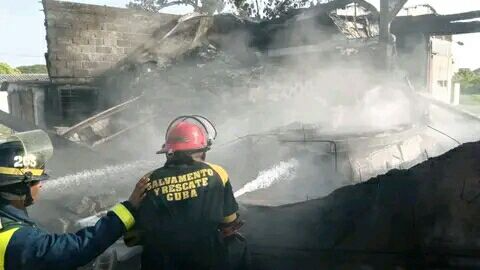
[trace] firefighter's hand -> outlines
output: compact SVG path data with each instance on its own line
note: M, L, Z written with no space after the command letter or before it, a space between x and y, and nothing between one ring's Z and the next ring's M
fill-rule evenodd
M137 183L135 187L128 200L132 206L136 209L137 209L142 201L146 195L146 190L147 184L149 180L149 175L142 177Z

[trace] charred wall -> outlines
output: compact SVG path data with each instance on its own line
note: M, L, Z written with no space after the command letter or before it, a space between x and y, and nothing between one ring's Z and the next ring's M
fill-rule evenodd
M47 33L47 40L48 52L46 56L49 74L53 83L90 83L94 77L107 70L126 56L131 51L150 37L158 26L166 24L178 16L166 14L157 14L127 9L109 7L105 6L89 5L49 0L43 0Z

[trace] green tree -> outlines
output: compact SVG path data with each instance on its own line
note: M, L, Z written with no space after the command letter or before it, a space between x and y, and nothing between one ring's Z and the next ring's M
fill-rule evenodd
M454 76L454 82L459 82L461 86L462 92L464 94L480 94L480 76L479 72L475 72L469 69L460 69Z
M21 73L26 74L47 74L48 72L46 66L47 65L30 65L28 66L18 66L17 68Z
M149 11L152 12L158 12L162 9L170 6L179 5L184 5L193 7L195 11L201 11L201 6L200 8L199 0L133 0L127 4L127 7L136 9Z
M303 8L318 4L321 0L253 0L255 1L247 0L234 0L234 4L238 11L241 15L258 19L270 19L277 18L286 13L290 10L295 9Z
M269 19L277 17L291 9L293 9L310 6L326 0L131 0L126 7L154 12L158 12L163 8L176 5L184 5L193 7L195 11L212 14L216 11L221 12L225 6L235 7L236 13L244 17L250 17L258 19Z
M17 69L12 67L8 64L6 63L0 62L0 74L20 74L21 72Z

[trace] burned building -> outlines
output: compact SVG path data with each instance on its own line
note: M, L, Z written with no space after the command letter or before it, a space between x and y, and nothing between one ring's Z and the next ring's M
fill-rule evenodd
M409 75L416 87L424 91L436 99L449 104L458 103L459 95L459 91L454 89L453 76L456 70L452 49L453 45L452 35L438 35L418 32L407 34L397 33L397 46L400 57L399 58L400 63L405 69L409 71ZM439 16L435 9L428 5L421 5L412 7L406 8L399 14L403 16ZM417 61L411 61L414 57ZM417 64L419 59L421 64Z
M8 107L3 110L14 116L41 127L46 127L45 118L45 101L46 103L45 97L50 81L47 74L18 74L6 75L0 75L0 90L2 94L6 94L5 96Z
M87 127L87 133L80 141L90 140L92 144L104 141L110 135L122 132L125 128L105 128L105 123L93 128L87 123L80 122L117 104L115 112L126 106L120 104L153 88L151 76L169 78L168 81L157 82L161 89L155 93L149 92L150 102L157 96L168 100L189 91L206 91L215 95L228 89L222 89L225 78L240 86L240 81L261 70L260 66L263 58L277 61L290 50L287 46L302 46L313 53L321 53L326 56L332 48L340 54L349 54L349 49L339 45L350 37L374 37L378 27L369 23L375 15L374 7L365 2L354 6L359 9L358 19L354 26L348 23L340 24L345 17L345 11L330 17L329 12L342 7L342 3L328 4L307 14L296 11L276 21L268 22L253 22L230 15L219 15L208 21L200 17L184 21L183 25L176 27L179 16L164 14L155 14L125 9L43 0L46 20L48 52L46 56L50 79L45 101L45 126L50 129L57 129L58 133L69 137L77 129ZM308 38L307 43L300 40L292 40L294 33L318 27L316 38ZM173 75L183 68L189 69L187 59L196 59L199 69L192 68L189 72L193 75L186 79ZM334 36L342 38L328 45L329 49L322 53L319 49ZM348 46L362 47L363 43L352 40ZM164 40L165 35L175 29L172 39ZM295 23L301 13L306 23ZM242 48L229 48L237 40ZM143 118L152 119L152 112L147 112ZM212 60L213 65L201 64ZM319 24L310 22L319 19ZM214 70L223 70L223 75ZM168 91L179 88L183 90ZM293 49L299 52L304 49ZM102 132L108 135L97 135Z
M202 55L205 61L216 59L216 53L221 52L226 60L230 59L245 68L241 71L217 76L237 81L242 79L235 74L254 71L257 63L264 61L278 61L286 57L300 59L314 57L321 58L327 66L332 57L362 57L370 62L381 61L378 56L379 11L366 1L333 1L310 8L293 10L274 20L258 22L229 15L218 15L209 20L203 19L187 20L174 31L184 33L188 27L191 31L175 40L175 47L163 38L176 26L179 16L167 14L155 14L127 9L43 0L46 22L48 52L46 56L51 84L46 99L48 103L45 123L50 128L57 126L71 126L95 114L141 94L148 87L142 83L143 77L165 71L167 76L170 68L174 69L193 54ZM439 43L447 42L423 37L440 33L406 26L427 17L442 19L440 15L434 13L418 16L407 11L406 16L399 17L392 23L392 31L397 37L398 62L401 68L405 70L417 89L427 88L431 92L445 92L452 87L448 79L438 77L431 67L442 57L448 57L447 61L452 62L447 47ZM187 83L181 79L174 82L178 85L183 83L185 88L202 89L215 93L215 83L200 79L194 77ZM424 59L424 65L411 63L410 59ZM223 67L227 70L235 68L230 65ZM457 17L471 18L471 14ZM162 88L169 87L167 82Z
M107 149L116 156L137 159L154 145L160 144L151 127L161 127L168 118L187 112L215 115L215 119L227 134L223 139L226 145L231 138L255 135L266 136L268 141L283 142L284 135L291 135L291 143L283 148L288 153L302 153L302 144L315 144L310 161L329 163L333 159L346 183L364 180L393 168L408 167L436 153L434 144L429 136L425 135L426 119L423 107L405 83L395 80L377 68L379 57L378 22L379 12L365 1L333 1L307 9L294 10L274 20L258 22L226 14L210 17L200 14L191 14L183 17L96 6L45 0L44 4L46 17L48 52L47 57L51 83L47 97L49 104L47 127L64 126L57 134L99 150ZM392 95L403 101L386 121L373 121L369 112L366 116L360 107L392 106L387 101ZM288 113L288 105L296 108L305 107L309 96L320 96L320 103L309 104L313 110L303 113ZM351 81L334 75L342 73L356 83L354 90L351 86ZM258 146L246 139L247 149L254 149ZM269 166L278 160L271 159L261 166ZM361 69L350 69L353 63L361 65ZM256 121L263 122L262 126L254 126ZM345 98L339 103L337 94ZM324 110L315 110L322 103ZM251 166L247 157L244 166ZM139 22L132 25L130 17ZM276 138L267 137L275 132ZM337 143L340 148L332 150Z
M350 80L331 80L339 70L326 71L323 76L316 73L319 68L326 70L338 68L354 81L358 89L365 91L388 82L388 88L400 89L399 95L408 97L401 115L408 116L400 122L373 128L380 133L397 128L403 131L411 127L424 125L425 112L409 91L408 85L390 76L377 65L382 61L379 43L379 11L366 1L333 1L310 8L293 10L278 18L268 21L254 21L229 14L222 14L210 17L198 13L181 17L167 14L155 14L126 9L44 0L48 51L46 56L50 79L45 100L45 126L50 129L57 128L57 133L71 140L83 143L92 148L99 148L107 142L117 141L115 151L127 145L121 143L123 137L130 139L135 130L148 126L162 126L167 118L188 111L209 115L214 111L217 123L228 123L227 105L230 113L238 116L247 130L245 106L270 108L275 111L295 95L309 95L303 90L320 91L328 104L338 92L346 96L347 103L335 104L346 108L362 101L362 94L351 94ZM426 85L429 53L424 32L406 31L401 26L424 17L403 16L396 19L391 26L398 40L398 64L404 68L418 90ZM349 134L348 127L331 125L328 117L313 114L309 119L299 115L303 121L315 121L330 138L341 135L331 133L335 130L348 130L339 137ZM295 120L293 115L287 120L262 127L264 132L279 126L288 126ZM142 151L131 148L121 150L133 157ZM407 41L413 37L422 37L414 49ZM408 59L424 59L424 65L413 65ZM352 71L348 66L361 65L362 74ZM277 74L292 74L298 78L293 80ZM364 127L356 127L364 130L358 134L372 132ZM315 90L315 85L321 85L327 90ZM160 143L141 138L139 142ZM268 112L258 113L267 119ZM332 114L337 109L328 108ZM433 18L442 17L432 13Z
M437 154L431 144L442 141L432 135L424 105L405 83L376 68L375 55L379 54L378 27L378 11L364 1L334 1L308 9L296 10L272 21L256 22L229 15L207 16L198 13L181 17L45 0L47 22L48 62L50 77L47 93L47 103L66 104L67 111L52 111L47 126L69 126L58 133L97 150L121 157L122 161L136 161L60 177L46 185L45 191L49 201L35 206L37 216L47 224L58 223L56 229L65 230L90 222L117 199L126 197L133 180L159 165L151 156L161 142L153 140L149 128L162 125L163 121L181 113L203 113L214 118L224 135L210 154L212 159L221 157L237 188L265 177L274 183L263 190L239 188L243 215L250 221L245 230L250 242L256 267L260 269L326 268L337 269L366 268L370 269L477 266L478 230L475 230L478 192L477 176L478 144L470 144L410 169L414 165ZM130 36L142 23L132 26L126 18L128 14L145 23L148 34ZM360 72L347 66L356 61L362 64ZM435 133L451 143L450 135ZM126 248L118 242L113 252ZM411 24L412 17L398 22ZM115 149L104 152L107 143ZM123 261L135 256L117 256ZM68 200L73 202L69 205L57 204ZM371 78L364 74L381 74ZM126 37L143 41L135 43ZM124 149L128 155L117 155Z
M173 20L175 16L164 14L153 14L125 9L47 0L43 1L47 34L46 38L48 51L46 55L46 59L50 80L46 101L48 104L46 114L46 123L49 128L56 126L70 126L96 113L104 110L107 106L103 98L101 88L95 83L95 79L125 57L134 49L151 36L155 29L154 25L162 25Z

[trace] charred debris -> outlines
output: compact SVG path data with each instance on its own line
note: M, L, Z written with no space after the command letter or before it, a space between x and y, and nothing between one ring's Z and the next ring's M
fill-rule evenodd
M365 1L336 0L310 8L296 10L270 21L253 21L230 15L206 16L198 13L185 16L144 14L138 15L150 25L149 34L138 34L139 43L123 38L110 48L106 37L87 36L70 37L82 31L121 31L118 25L97 19L107 13L92 6L44 0L46 19L50 84L46 92L47 104L54 108L57 101L48 99L66 89L72 99L79 90L94 90L98 102L95 107L65 121L46 109L43 128L56 131L54 137L65 150L60 150L52 170L64 163L64 157L86 160L73 169L66 167L46 192L49 198L45 203L34 206L32 215L55 231L71 231L90 222L120 198L124 197L133 179L159 164L152 162L130 164L71 175L81 167L90 169L107 164L111 160L97 157L96 153L108 153L116 161L128 161L151 156L153 145L160 146L162 138L144 143L144 139L161 133L149 129L164 126L167 120L186 111L208 115L215 113L218 126L228 127L231 120L241 122L252 115L242 114L246 109L272 105L289 99L297 93L273 93L285 83L279 79L266 95L265 82L279 74L287 74L292 70L285 62L304 65L297 74L307 74L311 67L329 69L333 63L366 63L363 71L378 75L357 82L362 87L393 85L402 91L413 106L406 114L414 116L404 122L386 127L349 132L337 132L324 126L308 125L300 121L279 122L255 133L234 134L220 143L211 156L224 158L226 164L241 186L273 163L293 156L308 168L281 189L277 187L254 194L247 194L242 201L242 216L248 221L245 230L257 269L356 269L477 268L480 264L476 255L479 250L478 211L479 143L468 143L436 158L429 158L438 152L435 140L425 132L428 121L423 102L412 93L412 88L422 83L423 78L416 78L417 70L405 68L412 84L407 84L399 74L383 73L379 56L379 11ZM426 42L425 35L478 31L478 23L457 21L479 17L478 12L445 16L434 14L398 17L392 22L392 32L398 37L397 64L409 66L404 60L412 58L408 38ZM322 173L322 192L307 197L297 195L319 183L310 181ZM92 24L74 24L77 15L97 18ZM59 13L79 9L65 22L60 22ZM123 9L112 9L115 19L127 14ZM267 152L271 157L260 157L253 166L248 157L258 157ZM64 115L75 114L75 106L68 107ZM60 206L57 201L67 199L73 203ZM86 156L80 158L75 147L80 147ZM30 127L26 124L14 129L22 130ZM118 243L112 250L123 250ZM136 259L126 256L124 263ZM98 63L108 63L101 69ZM237 156L225 155L234 152Z
M79 141L93 147L113 139L141 125L150 123L160 115L166 118L169 111L177 111L168 106L179 106L175 101L189 96L192 110L202 107L208 99L209 105L221 107L230 96L243 101L238 104L249 105L248 89L259 87L263 78L271 74L282 72L280 62L294 52L300 53L299 57L312 54L322 57L325 62L351 58L356 55L371 59L375 54L375 48L378 38L378 13L373 6L363 1L357 4L359 15L354 18L344 15L338 9L351 8L349 1L334 1L311 9L297 10L272 21L256 22L239 18L233 15L219 15L208 17L198 14L165 19L152 35L106 71L83 79L101 91L99 97L101 105L106 110L68 128L61 128L58 133L75 141ZM56 14L54 7L50 12L48 8L54 1L46 1L46 8L47 21ZM49 31L56 31L58 27L54 18L51 24L47 23L47 41ZM49 56L50 60L58 56L58 53L52 51ZM58 60L51 60L51 67L55 68ZM58 75L56 81L68 80ZM56 41L51 41L51 48Z

